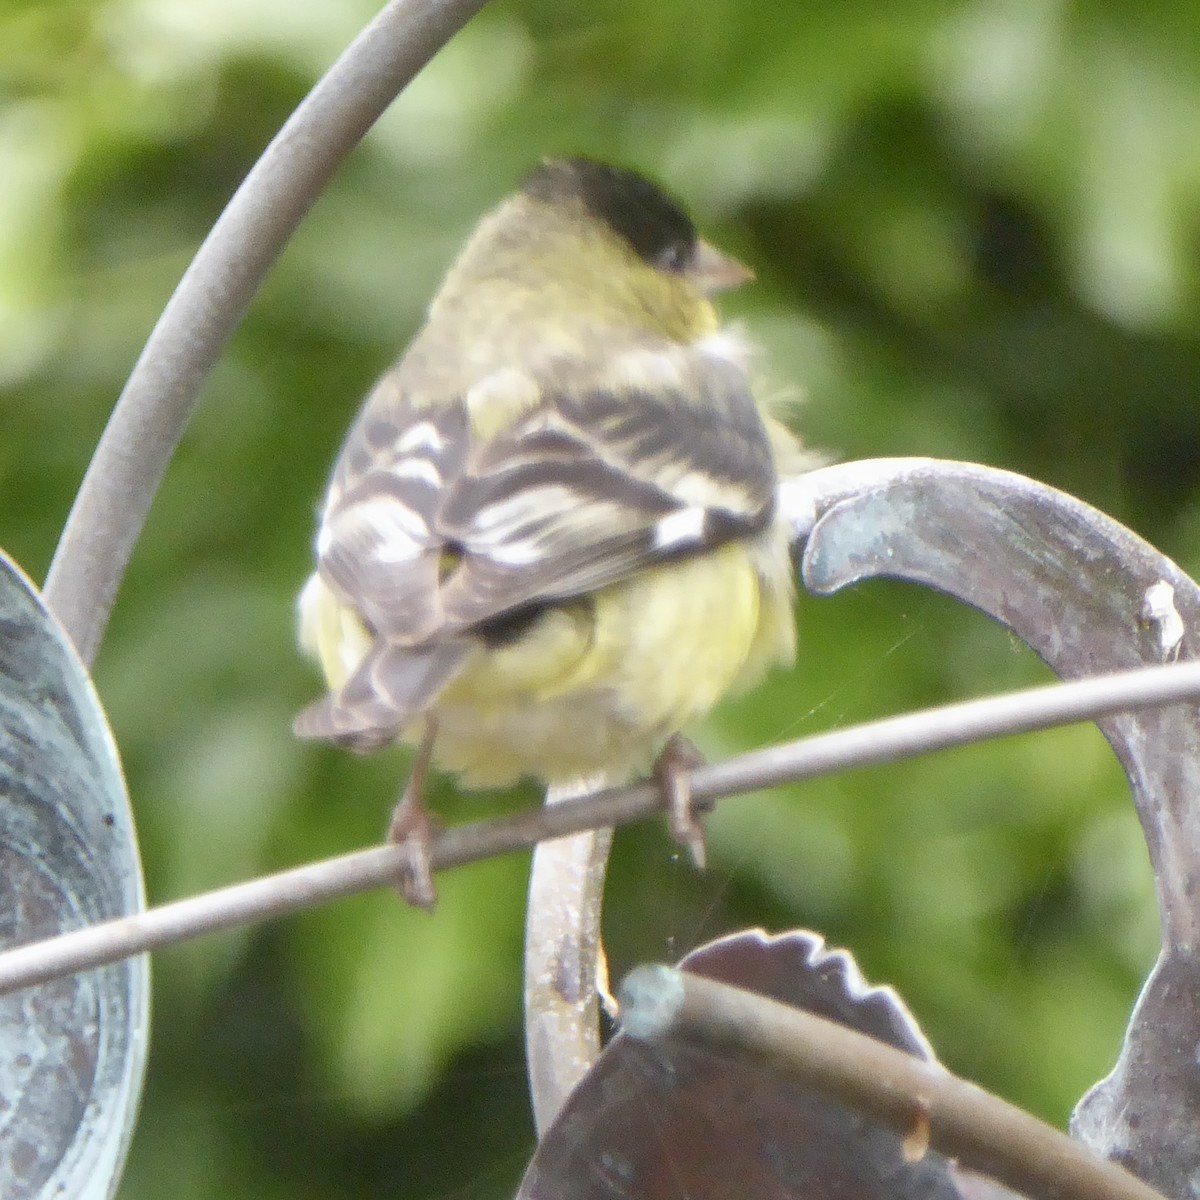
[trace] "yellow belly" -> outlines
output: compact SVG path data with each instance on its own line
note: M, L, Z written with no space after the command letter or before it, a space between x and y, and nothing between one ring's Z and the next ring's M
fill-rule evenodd
M514 643L496 649L478 648L432 709L439 723L434 760L469 787L503 787L526 775L554 784L602 772L615 781L646 769L671 734L709 711L726 692L752 685L772 662L791 659L794 651L791 572L783 535L771 532L769 552L736 541L704 555L647 571L575 604L548 611ZM420 732L410 728L406 740Z
M600 774L615 782L647 769L669 736L708 712L724 694L754 685L774 662L790 662L794 654L793 583L786 528L781 524L751 542L731 542L705 554L643 572L577 602L548 610L513 642L496 648L478 644L429 711L438 721L434 761L469 787L502 787L527 775L552 784ZM337 691L353 673L370 648L370 636L358 616L313 575L300 598L301 642L321 663L329 686ZM425 724L414 717L397 735L415 743Z

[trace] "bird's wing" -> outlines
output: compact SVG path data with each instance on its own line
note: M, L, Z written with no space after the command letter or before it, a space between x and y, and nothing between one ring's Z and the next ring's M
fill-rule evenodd
M537 395L519 418L493 436L472 441L469 398L433 409L413 408L398 394L368 406L346 443L318 544L320 572L375 631L394 643L415 645L436 637L452 637L516 611L593 591L659 562L694 553L764 526L772 510L775 476L770 446L742 369L724 358L679 350L667 369L626 370L615 383L596 376L573 379L568 367L539 382Z
M725 359L679 350L670 361L624 371L618 381L555 378L542 385L542 401L518 422L470 455L439 510L438 529L447 542L462 549L462 560L443 586L442 607L447 632L464 631L519 608L581 595L620 580L657 563L697 552L764 526L772 510L775 481L772 451L742 369Z
M334 472L317 542L318 570L334 591L361 616L373 633L390 640L417 644L437 630L442 622L439 594L445 544L437 528L438 511L450 487L463 469L471 439L467 409L461 398L432 407L417 406L398 388L393 374L384 377L348 434Z

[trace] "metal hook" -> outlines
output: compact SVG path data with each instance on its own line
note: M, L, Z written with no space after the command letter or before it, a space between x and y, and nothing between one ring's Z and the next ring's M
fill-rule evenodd
M815 593L826 594L863 579L886 576L923 583L969 603L1009 627L1063 679L1196 657L1200 587L1153 547L1101 512L1062 492L1014 474L969 464L923 460L879 460L823 469L804 479L814 520L803 560L803 581ZM1125 770L1149 849L1161 915L1162 950L1134 1010L1117 1065L1081 1099L1071 1120L1072 1133L1097 1152L1123 1165L1168 1195L1192 1198L1200 1175L1200 904L1200 805L1200 715L1195 706L1176 705L1097 721Z

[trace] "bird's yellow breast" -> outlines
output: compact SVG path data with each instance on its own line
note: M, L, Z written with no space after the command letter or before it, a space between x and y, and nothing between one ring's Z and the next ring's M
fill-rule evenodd
M671 734L709 711L726 692L753 685L771 662L791 659L794 649L790 568L783 532L772 530L756 543L732 542L706 554L648 570L572 604L548 609L514 642L494 649L480 644L431 710L439 724L434 759L470 787L505 786L527 775L553 784L599 773L614 781L645 769Z

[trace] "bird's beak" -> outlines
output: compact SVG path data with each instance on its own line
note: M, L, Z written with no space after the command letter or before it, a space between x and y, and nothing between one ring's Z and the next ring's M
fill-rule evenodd
M735 288L755 279L754 271L735 259L722 253L702 238L697 244L695 252L686 272L700 290L707 295Z

